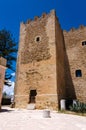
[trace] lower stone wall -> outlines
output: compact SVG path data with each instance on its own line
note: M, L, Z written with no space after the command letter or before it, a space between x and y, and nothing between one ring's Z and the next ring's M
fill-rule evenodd
M15 107L18 108L27 108L28 103L29 95L16 95L15 98Z
M35 105L36 109L45 109L49 108L50 109L57 110L58 108L57 95L53 94L55 95L51 94L45 94L43 95L38 95L36 96L36 100ZM29 97L29 95L22 95L18 96L20 95L17 96L16 94L15 98L15 102L17 102L15 105L16 108L27 108L29 103L28 101Z
M45 109L58 110L58 104L57 99L57 95L53 94L47 94L43 95L39 95L35 98L37 99L36 106L37 109Z
M2 94L4 82L5 72L6 66L5 68L6 62L6 60L5 59L1 57L0 60L0 110L1 108L1 104L2 98Z

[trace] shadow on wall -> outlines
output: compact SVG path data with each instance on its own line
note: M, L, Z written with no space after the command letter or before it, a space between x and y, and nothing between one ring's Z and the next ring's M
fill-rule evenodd
M56 62L57 66L56 64L57 68L57 96L59 104L58 102L58 104L60 109L60 103L61 99L65 99L67 104L66 103L66 108L68 108L72 103L74 98L75 99L76 99L76 95L73 82L72 79L70 68L69 60L67 54L67 52L64 39L64 37L63 32L60 28L58 32L56 29L57 39L58 42L56 44Z
M66 94L66 106L68 110L69 108L69 107L73 102L74 99L76 99L76 95L74 86L71 74L70 66L68 57L67 52L65 45L65 41L64 40L64 44L65 52L64 50L65 56L64 54L65 58L65 63L64 67L65 73L65 80Z

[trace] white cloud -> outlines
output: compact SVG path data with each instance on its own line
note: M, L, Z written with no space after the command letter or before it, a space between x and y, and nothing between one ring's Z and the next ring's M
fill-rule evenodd
M15 73L10 74L13 76L15 76Z
M8 96L9 95L13 95L14 93L14 89L15 83L11 81L11 86L10 87L6 85L5 86L4 84L3 93L6 92Z

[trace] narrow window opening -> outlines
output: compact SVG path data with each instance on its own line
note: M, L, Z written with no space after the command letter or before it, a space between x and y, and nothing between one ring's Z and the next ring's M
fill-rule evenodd
M86 45L86 41L83 41L82 44L82 46Z
M36 40L38 43L40 41L40 37L37 37Z
M35 40L38 44L41 40L41 37L40 36L36 36L38 37L35 37Z
M82 73L81 70L76 70L75 74L76 72L76 77L82 77Z

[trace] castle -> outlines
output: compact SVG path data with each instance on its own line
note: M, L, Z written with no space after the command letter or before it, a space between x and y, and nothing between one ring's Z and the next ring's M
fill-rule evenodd
M56 15L55 10L52 10L49 14L43 13L41 17L40 18L36 16L33 21L29 20L25 23L21 23L20 30L20 39L18 55L17 64L17 73L15 91L15 107L23 108L27 108L28 105L33 103L37 109L43 109L47 107L51 109L56 109L60 108L60 101L61 99L72 100L76 99L82 102L86 103L86 60L85 62L86 56L86 27L82 26L80 26L80 28L75 30L74 28L72 29L68 32L61 29L58 19Z

